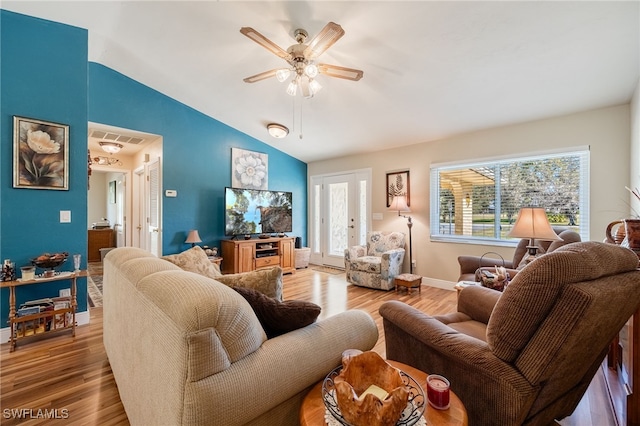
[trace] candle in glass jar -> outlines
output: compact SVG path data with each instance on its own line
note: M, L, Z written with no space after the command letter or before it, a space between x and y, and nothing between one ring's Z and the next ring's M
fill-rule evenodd
M427 396L429 404L433 407L440 410L448 409L450 405L450 383L445 377L438 375L429 375L427 378Z

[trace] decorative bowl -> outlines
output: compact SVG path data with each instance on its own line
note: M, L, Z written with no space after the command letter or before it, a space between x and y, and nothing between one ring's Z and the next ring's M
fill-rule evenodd
M57 267L63 264L67 259L68 253L64 252L62 253L58 253L52 254L46 253L35 258L31 259L31 263L36 266L43 269L52 269Z
M353 421L354 411L342 413L340 405L344 406L344 392L339 396L340 391L336 388L336 384L344 380L344 375L340 375L346 367L341 365L330 372L323 381L322 390L322 398L327 411L341 424L347 426L356 426L356 424L375 424L382 419L372 411L371 407L382 407L381 401L376 397L376 403L368 405L362 403L371 402L366 399L372 399L374 395L368 395L360 401L353 401L357 422ZM408 398L401 409L396 425L403 426L410 426L416 424L423 416L426 404L426 396L421 386L411 376L400 370L395 369L399 374L401 384L408 394ZM394 392L398 393L397 388L385 399L384 404L389 405ZM352 357L349 362L352 362L359 357ZM342 398L340 404L338 398ZM347 418L353 419L350 422Z

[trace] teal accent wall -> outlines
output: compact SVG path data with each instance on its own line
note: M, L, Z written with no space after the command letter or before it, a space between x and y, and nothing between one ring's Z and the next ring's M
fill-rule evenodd
M0 260L12 259L18 267L29 264L29 259L45 252L83 253L83 268L86 268L87 238L87 58L88 35L87 30L0 10L0 256ZM13 188L13 115L69 125L69 187L68 191ZM57 296L59 288L69 288L69 281L46 283L20 288L17 293L17 303L44 297ZM8 327L8 288L0 291L0 328ZM78 284L78 311L87 311L86 279L79 279ZM60 210L71 210L71 223L59 223ZM73 261L69 259L61 270L73 270Z
M240 148L268 154L268 189L293 192L293 232L288 236L300 236L306 243L307 225L307 164L224 124L126 76L100 64L89 62L89 121L160 135L163 139L162 177L163 189L177 190L178 196L174 198L163 197L163 254L177 253L190 247L184 243L189 229L197 229L204 245L219 246L219 241L224 238L224 186L231 186L231 147Z
M45 252L83 253L83 269L86 268L87 240L87 127L88 121L161 135L163 139L162 177L163 189L178 190L178 198L163 198L163 254L179 252L188 248L184 240L189 229L198 229L204 245L217 246L224 237L224 187L231 185L231 147L267 153L269 157L269 189L293 192L293 236L301 236L305 245L307 232L307 167L305 163L100 64L88 62L88 30L0 10L0 260L11 259L19 266L28 264L31 258ZM69 125L69 191L13 189L13 115ZM18 304L31 299L56 296L59 289L69 287L68 281L28 286L18 292ZM0 329L8 325L8 290L3 288L0 292ZM87 311L86 278L78 281L78 312ZM60 210L71 210L72 223L59 223ZM73 263L69 260L63 269L71 271Z

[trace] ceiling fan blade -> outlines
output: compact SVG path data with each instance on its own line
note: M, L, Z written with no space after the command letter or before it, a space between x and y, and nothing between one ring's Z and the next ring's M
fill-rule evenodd
M308 44L304 52L304 55L307 60L312 60L320 55L330 47L346 33L341 26L333 22L329 22Z
M363 71L355 69L338 66L334 65L322 64L317 65L319 72L328 76L350 80L356 81L360 80L363 76Z
M290 54L260 33L250 27L241 27L240 32L274 54L286 60L290 60Z
M256 82L275 76L278 69L275 69L267 71L248 77L243 79L244 82L248 83L252 83Z

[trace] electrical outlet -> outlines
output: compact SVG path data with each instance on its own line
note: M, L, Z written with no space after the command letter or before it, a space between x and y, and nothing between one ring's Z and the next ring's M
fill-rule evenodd
M412 260L412 264L413 268L416 268L417 264L416 266L416 260L414 260L416 259Z
M65 288L67 289L60 289L59 292L59 296L62 297L70 297L71 295L70 288Z

